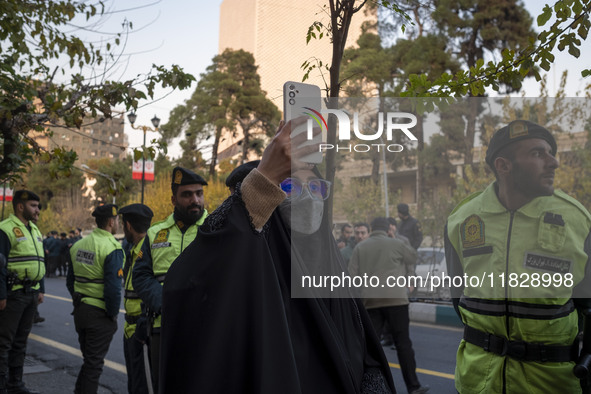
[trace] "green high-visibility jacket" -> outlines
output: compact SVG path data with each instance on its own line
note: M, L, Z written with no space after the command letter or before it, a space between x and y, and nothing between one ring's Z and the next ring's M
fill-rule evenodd
M74 279L74 292L82 294L82 302L106 310L104 295L105 277L104 265L106 257L116 250L123 250L120 244L111 233L99 228L95 228L92 233L73 244L70 250L70 254ZM122 264L118 269L123 269Z
M128 264L125 280L124 307L125 307L126 315L135 318L141 315L141 300L135 291L132 284L132 275L133 267L138 257L142 255L141 249L145 239L145 236L135 245L133 247L130 252L131 260ZM126 338L130 338L135 333L136 327L136 323L130 323L126 320L124 327L124 334Z
M183 233L174 218L172 213L167 219L153 224L147 232L148 243L144 243L142 250L143 254L136 262L132 280L133 286L146 306L150 308L152 312L159 314L162 304L162 286L169 268L174 261L189 244L196 238L198 227L202 225L208 214L206 209L201 218ZM153 321L153 328L157 329L161 328L161 316L159 315Z
M446 255L449 275L466 277L463 290L453 289L455 296L461 295L458 308L462 321L468 326L509 340L547 345L568 346L574 342L578 332L578 318L572 294L589 280L585 275L586 266L591 264L591 216L581 204L557 189L552 196L537 197L514 212L509 211L500 203L495 192L495 185L491 184L484 192L472 195L458 205L448 219L446 230ZM525 361L487 351L482 347L462 340L458 349L455 376L456 389L462 394L479 393L581 393L580 383L573 373L574 362Z
M6 234L10 242L11 247L9 255L5 256L7 259L7 269L8 273L16 273L19 280L28 279L32 281L38 282L42 280L45 274L44 252L42 236L35 224L29 221L30 231L19 218L10 213L9 217L0 223L0 230ZM11 289L13 291L24 288L22 284L14 284ZM38 283L30 288L37 290L41 287Z

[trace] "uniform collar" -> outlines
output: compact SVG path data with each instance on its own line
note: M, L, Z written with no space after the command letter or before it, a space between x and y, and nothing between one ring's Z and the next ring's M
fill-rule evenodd
M130 252L131 255L138 255L141 249L145 239L145 237L143 237L137 244L133 246Z
M103 236L110 236L115 237L111 233L103 229L96 227L93 231L96 235Z
M176 225L180 228L182 228L178 226L176 221L174 217L174 212L165 220L166 226L167 229ZM204 209L204 212L200 219L194 224L190 227L197 225L195 226L201 226L208 215L208 213L207 209Z

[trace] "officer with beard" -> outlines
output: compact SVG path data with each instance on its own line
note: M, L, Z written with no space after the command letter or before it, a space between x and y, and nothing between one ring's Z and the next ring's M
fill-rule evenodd
M40 198L35 193L25 190L19 190L14 194L13 203L14 213L0 223L0 394L13 393L37 393L26 388L22 379L27 341L33 322L34 315L38 304L43 302L45 293L43 279L45 274L44 253L41 234L35 224L39 216L40 204Z
M172 193L171 201L174 206L174 212L163 221L157 222L149 228L143 244L141 256L137 259L133 269L132 283L134 288L141 299L149 322L148 326L151 348L152 379L155 393L157 392L159 367L162 288L167 272L172 263L195 238L199 227L208 215L204 207L203 186L208 184L202 177L189 170L179 167L174 167L172 174L172 181L171 185Z

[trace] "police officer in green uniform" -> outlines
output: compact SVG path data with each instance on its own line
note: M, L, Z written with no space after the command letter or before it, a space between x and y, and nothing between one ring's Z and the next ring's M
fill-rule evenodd
M517 119L493 134L485 159L497 179L482 192L471 195L459 204L448 218L445 235L445 247L449 273L457 278L464 277L461 286L457 280L451 290L456 309L465 325L464 336L458 349L455 376L456 387L459 393L581 393L580 381L572 374L578 350L576 339L578 332L577 308L589 308L589 274L591 250L591 215L578 201L553 187L555 171L558 166L556 141L548 130L532 122Z
M12 200L14 213L0 223L0 394L13 393L36 393L26 388L22 380L27 338L30 333L37 304L43 302L44 295L43 279L45 274L44 253L41 233L34 223L39 217L39 198L35 193L25 190L15 192Z
M99 379L102 372L105 357L114 334L117 330L117 317L121 300L121 283L124 253L120 244L113 236L117 231L119 224L117 206L112 204L106 204L96 208L91 215L95 217L97 227L90 235L75 243L70 250L71 265L67 277L67 288L72 296L74 307L74 320L80 346L84 361L77 378L75 389L75 393L91 394L97 392Z
M162 288L167 271L172 263L195 238L199 227L205 220L207 212L204 208L203 186L208 184L202 177L189 170L179 167L174 167L172 174L172 180L171 184L172 194L171 200L175 210L168 218L152 225L149 230L141 250L141 255L137 259L133 269L132 285L144 304L149 321L151 361L152 365L152 377L155 393L158 389L158 379L159 367Z
M135 262L142 253L141 249L154 212L148 206L135 203L119 209L122 219L123 230L127 241L131 246L131 250L126 255L126 262L123 270L124 274L124 294L125 320L123 344L128 380L128 394L143 394L148 393L146 369L150 367L144 363L144 347L148 345L145 326L145 316L141 316L141 301L132 285L132 270ZM139 332L135 332L137 325L141 326Z

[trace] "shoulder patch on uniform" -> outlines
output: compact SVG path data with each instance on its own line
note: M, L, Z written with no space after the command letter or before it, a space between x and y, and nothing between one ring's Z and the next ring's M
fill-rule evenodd
M460 227L460 232L462 241L462 245L464 249L471 248L484 245L485 241L485 226L483 220L477 215L471 215L463 221Z
M168 230L162 230L158 232L153 242L154 243L159 243L166 242L168 239L170 231Z
M172 243L168 242L167 243L170 234L170 230L166 229L164 230L160 230L157 234L152 244L151 249L157 249L165 247L170 247Z
M13 230L13 232L17 238L23 238L24 236L24 234L20 228L16 227L14 227Z

